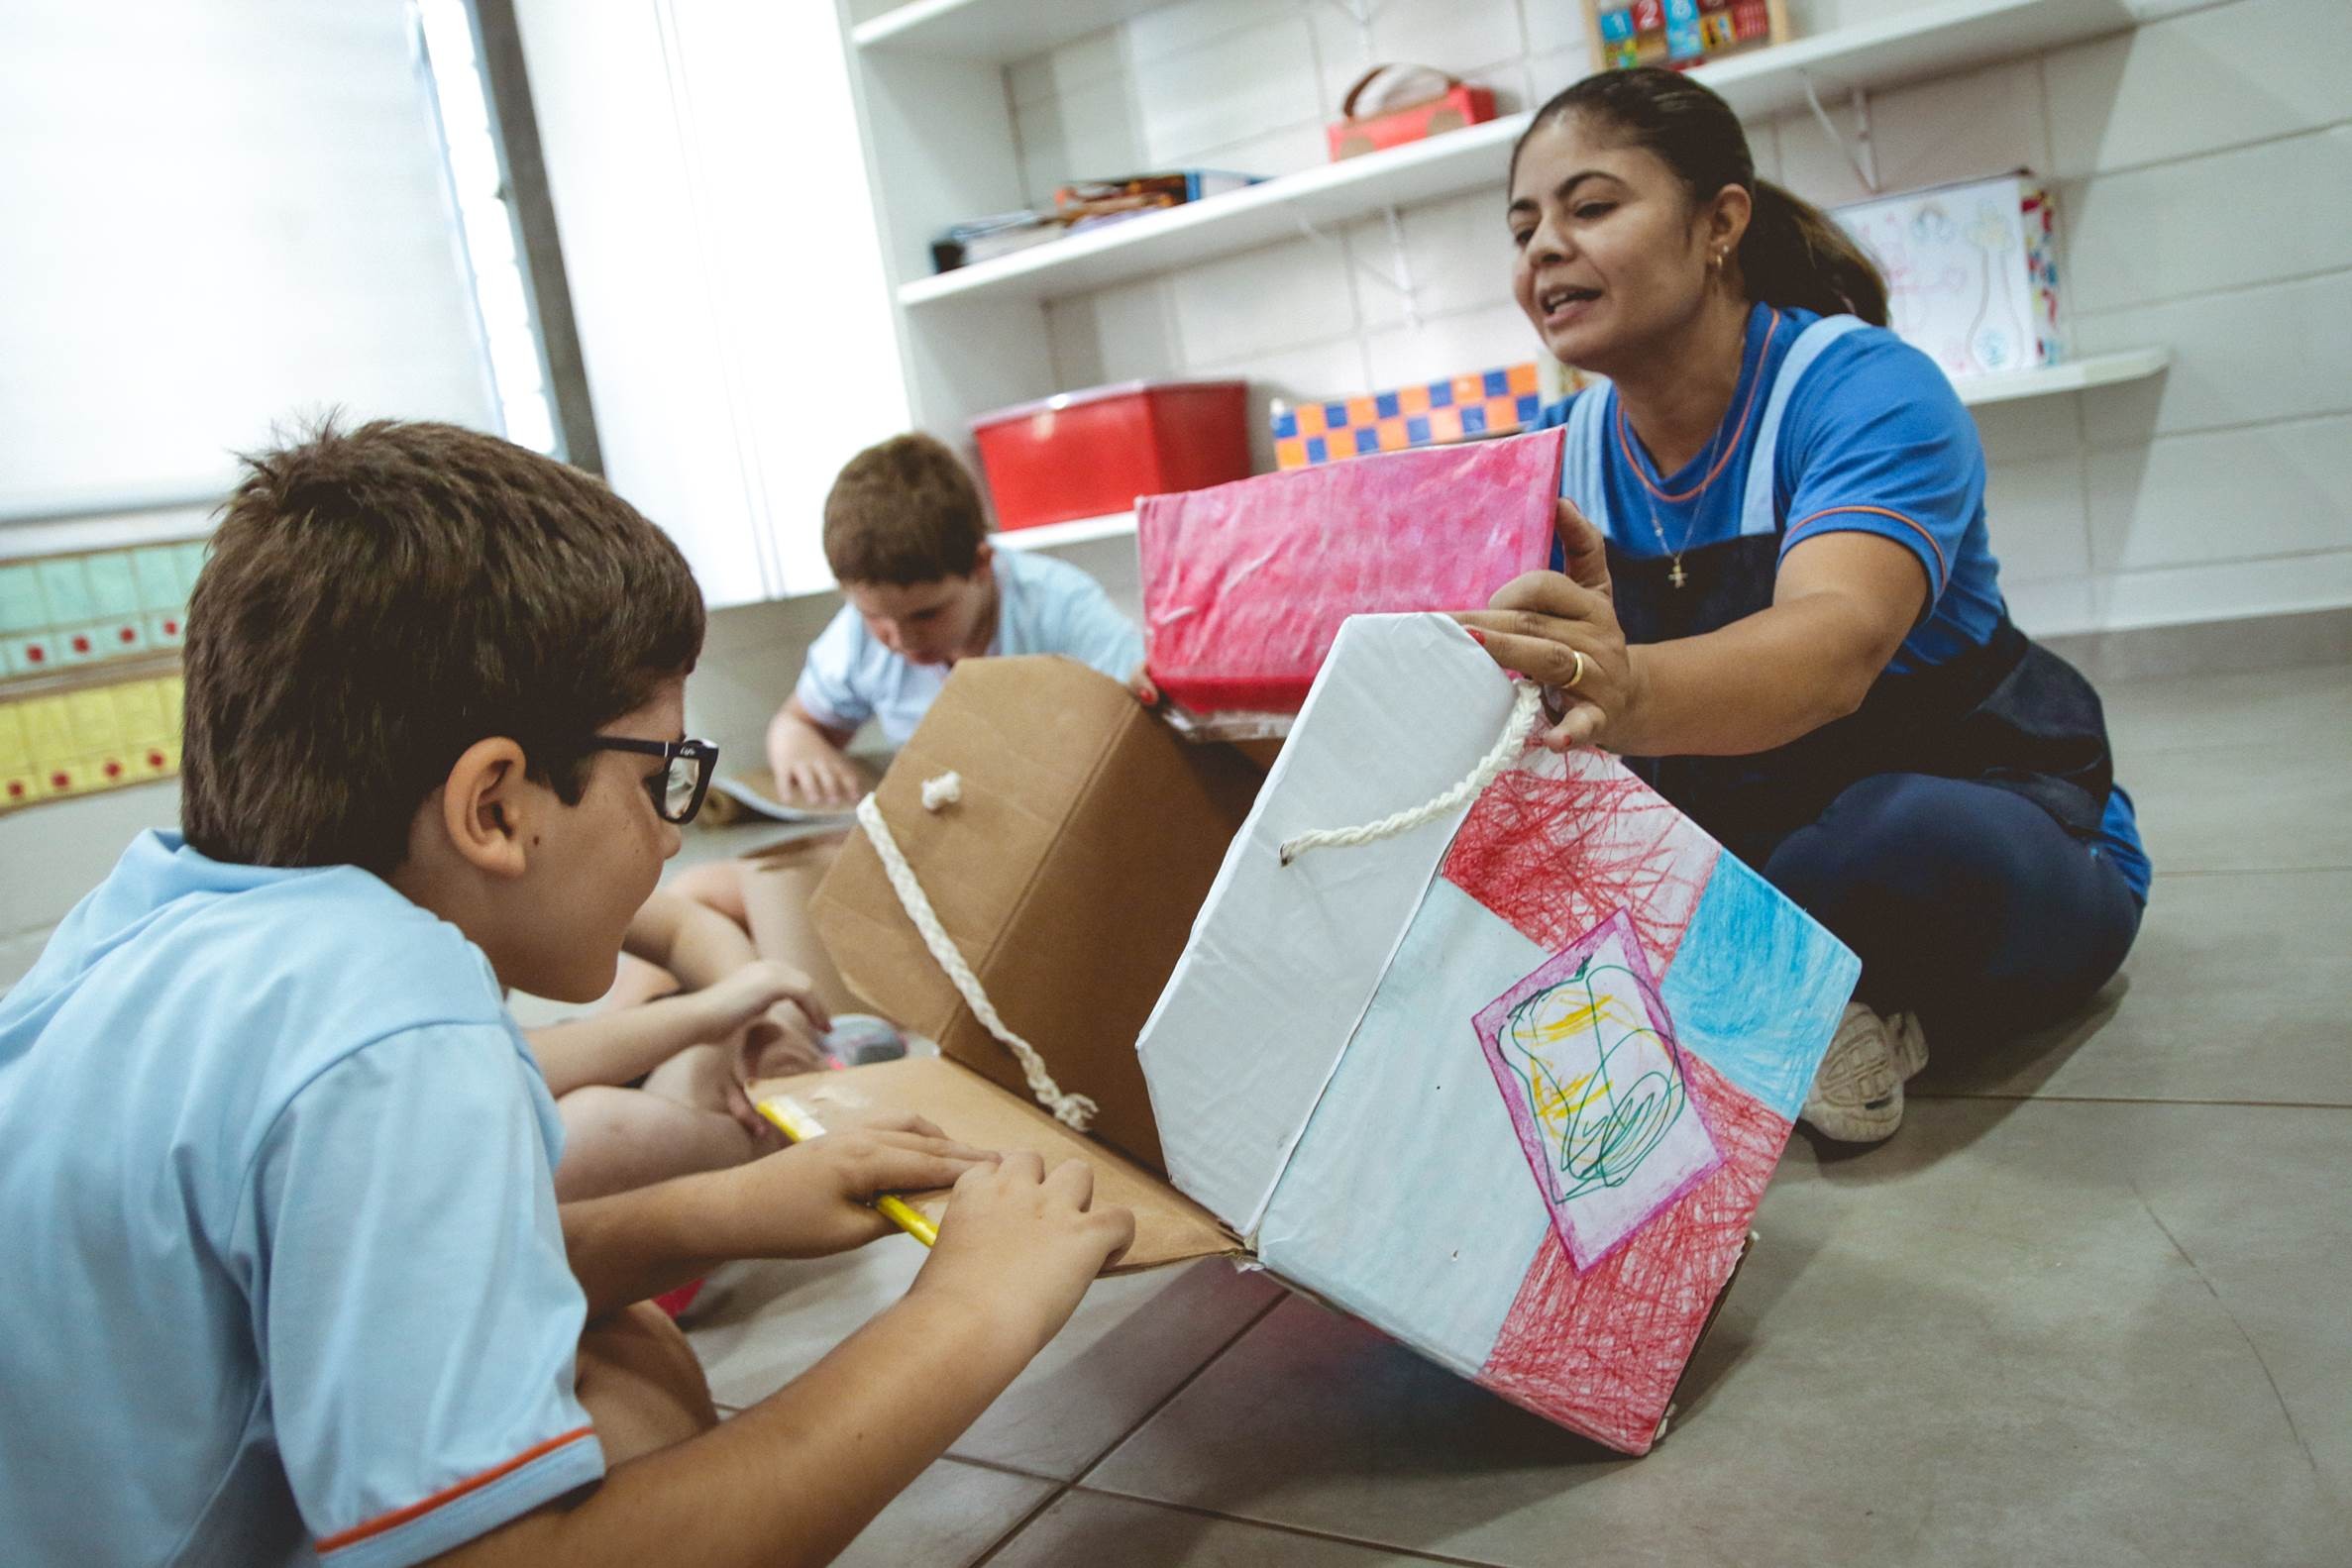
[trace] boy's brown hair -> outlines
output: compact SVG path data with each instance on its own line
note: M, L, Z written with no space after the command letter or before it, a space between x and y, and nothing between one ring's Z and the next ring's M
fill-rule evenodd
M413 815L468 747L489 736L511 737L523 747L531 773L576 804L585 782L583 741L693 667L704 633L703 601L685 561L669 538L596 478L513 444L446 424L377 421L341 433L329 421L290 445L245 458L248 472L227 503L191 600L186 631L182 818L187 843L215 860L282 867L353 864L385 876L405 860Z
M895 437L858 453L839 472L824 504L823 546L834 576L841 582L909 585L972 575L989 529L980 491L969 471L943 444L919 432Z

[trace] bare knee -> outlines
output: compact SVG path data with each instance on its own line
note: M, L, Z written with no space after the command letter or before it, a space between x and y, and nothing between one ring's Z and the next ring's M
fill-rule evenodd
M587 1326L580 1343L575 1391L595 1428L609 1466L688 1439L713 1427L718 1419L701 1367L684 1333L652 1303L638 1303L600 1317Z
M764 1152L761 1143L723 1110L704 1110L641 1090L589 1085L567 1095L558 1102L566 1133L565 1149L554 1176L558 1202L576 1202L647 1185L686 1174L730 1167Z
M558 1202L575 1202L641 1185L671 1173L661 1167L664 1110L677 1108L639 1090L591 1084L561 1097L557 1105L565 1130L564 1151L553 1176Z
M563 1095L557 1104L565 1129L567 1151L575 1146L598 1146L609 1140L627 1141L642 1135L646 1129L645 1095L641 1090L605 1085L588 1085Z

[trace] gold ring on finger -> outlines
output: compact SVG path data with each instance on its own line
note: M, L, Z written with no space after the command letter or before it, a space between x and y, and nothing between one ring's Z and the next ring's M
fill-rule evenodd
M1562 689L1573 689L1577 687L1585 676L1587 668L1586 656L1580 651L1571 650L1574 663L1571 677L1562 684Z

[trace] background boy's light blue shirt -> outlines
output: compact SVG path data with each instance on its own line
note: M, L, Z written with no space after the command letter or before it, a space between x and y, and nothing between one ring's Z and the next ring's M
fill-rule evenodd
M38 965L0 1003L0 1221L13 1261L0 1304L0 1378L10 1409L0 1427L0 1540L29 1561L409 1564L443 1552L602 1475L603 1456L573 1390L585 1303L567 1262L550 1180L561 1123L482 954L460 933L356 867L287 871L217 863L158 832L144 836L60 926Z
M992 558L1001 598L998 627L989 655L1062 654L1080 661L1122 681L1144 662L1141 635L1091 576L1075 566L1044 555L997 549ZM850 731L877 717L890 744L903 745L935 699L949 673L946 667L916 665L890 651L874 638L854 608L844 606L809 649L795 693L802 708L827 727Z

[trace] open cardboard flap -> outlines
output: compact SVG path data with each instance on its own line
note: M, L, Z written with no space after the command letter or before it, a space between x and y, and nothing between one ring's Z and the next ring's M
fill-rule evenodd
M830 1129L857 1115L883 1111L909 1111L929 1119L953 1139L982 1148L1038 1154L1050 1168L1072 1158L1086 1160L1096 1171L1095 1202L1130 1207L1137 1221L1134 1242L1107 1274L1131 1273L1212 1256L1240 1254L1240 1245L1205 1210L1124 1158L1058 1123L1031 1102L943 1058L917 1057L842 1071L814 1073L753 1085L754 1099L777 1094L791 1095ZM909 1202L935 1221L945 1210L947 1194L907 1195Z
M1034 1045L1063 1091L1098 1102L1092 1136L1156 1174L1165 1162L1134 1042L1185 945L1193 921L1262 779L1259 769L1231 747L1185 745L1122 685L1073 660L1037 655L961 662L873 796L943 925L1008 1026ZM1027 1100L1020 1065L969 1009L904 910L872 844L861 831L849 839L811 901L811 920L851 990L900 1026L937 1040L944 1056ZM922 804L923 784L952 772L960 782L959 799L932 811Z

